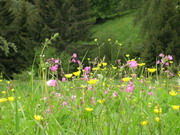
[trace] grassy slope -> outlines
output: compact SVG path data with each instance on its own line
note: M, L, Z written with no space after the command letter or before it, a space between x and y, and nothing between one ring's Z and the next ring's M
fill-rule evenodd
M132 23L134 23L134 19L136 15L136 11L132 13L130 13L121 17L118 17L107 21L101 24L98 24L91 28L91 32L93 33L92 38L92 39L96 39L97 38L99 43L106 43L109 38L115 41L116 40L123 44L123 54L124 54L128 53L132 55L135 55L140 54L138 53L142 51L142 39L140 36L140 27L136 25L136 26ZM96 44L93 40L92 42L88 42L80 41L82 42L78 42L78 44L89 45L94 45Z

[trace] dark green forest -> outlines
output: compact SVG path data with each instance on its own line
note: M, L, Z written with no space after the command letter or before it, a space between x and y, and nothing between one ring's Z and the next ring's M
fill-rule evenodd
M121 14L125 15L131 12L135 12L134 25L140 27L140 31L139 35L143 38L139 48L144 49L133 56L136 57L141 57L144 61L150 65L160 53L168 54L172 55L176 64L178 64L180 59L180 0L0 0L0 72L6 77L12 77L14 73L20 73L31 68L33 62L35 66L38 66L37 61L43 44L46 40L51 38L56 33L60 34L56 39L52 41L50 48L47 48L46 57L60 57L60 59L67 59L74 53L78 54L80 58L83 58L86 52L89 51L93 54L88 53L87 57L95 58L97 47L95 43L91 45L87 43L93 43L94 39L91 37L94 33L90 30L95 26L105 22L107 20L117 17ZM80 42L86 42L88 45L80 44Z

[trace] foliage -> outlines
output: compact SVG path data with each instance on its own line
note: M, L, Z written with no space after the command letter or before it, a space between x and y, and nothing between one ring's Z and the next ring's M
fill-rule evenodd
M175 1L169 0L161 0L157 1L153 0L155 1L148 1L142 9L137 19L137 21L141 20L142 22L141 31L142 29L142 34L146 40L144 43L144 46L145 50L142 54L143 57L150 63L156 59L157 54L161 53L167 53L172 54L175 56L176 62L178 62L178 58L180 58L180 50L179 46L180 36L179 26L180 10L178 2L178 0L173 0Z

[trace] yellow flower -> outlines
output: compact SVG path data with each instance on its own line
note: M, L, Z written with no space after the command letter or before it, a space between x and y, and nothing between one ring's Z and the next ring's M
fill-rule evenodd
M85 110L89 112L93 111L93 108L85 108Z
M99 70L99 67L95 67L91 69L94 70L92 71Z
M158 108L154 109L154 113L158 114L162 113L162 108L156 109Z
M10 81L7 81L7 84L10 84Z
M11 89L12 92L16 91L13 89L15 88Z
M113 66L113 67L111 68L116 69L118 68Z
M154 68L148 68L148 71L152 73L156 71L156 69Z
M177 96L179 94L173 90L172 90L168 93L172 96Z
M9 102L10 101L14 101L15 100L14 97L8 97Z
M66 79L67 78L71 78L73 74L65 74Z
M94 39L95 42L97 42L97 39Z
M127 54L124 56L128 57L131 55Z
M146 65L144 64L146 63L140 63L137 65L142 66Z
M157 116L155 119L156 122L159 122L160 120L159 116L158 118Z
M103 104L105 101L105 99L101 99L103 100L97 100L98 103Z
M34 119L38 121L43 120L43 117L39 115L34 115Z
M87 58L88 62L90 59L91 58Z
M76 71L78 72L74 72L72 73L76 76L79 76L81 72L82 71Z
M127 82L131 80L133 78L127 77L125 78L123 78L122 81Z
M111 39L108 39L108 41L111 41Z
M102 65L105 66L108 64L105 62L103 62Z
M146 126L148 123L147 119L146 121L143 121L139 123L143 126Z
M1 80L0 80L1 83L3 81Z
M179 110L180 106L178 105L173 105L171 106L173 110Z
M79 87L84 88L87 86L82 85Z
M0 101L0 103L5 102L8 100L5 98L1 98Z
M170 61L171 65L173 62L174 61Z
M180 76L180 70L178 73L178 76Z
M5 91L0 92L3 94L4 94L7 92Z
M91 85L96 84L98 80L99 79L91 79L87 82Z

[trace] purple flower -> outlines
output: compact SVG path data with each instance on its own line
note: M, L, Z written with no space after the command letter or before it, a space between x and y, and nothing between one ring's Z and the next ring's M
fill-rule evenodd
M67 104L68 103L64 101L62 104L64 105L62 106L66 106Z
M139 64L135 61L129 61L128 60L127 65L128 63L131 68L136 68L138 65Z
M89 66L85 67L84 69L87 75L90 71L91 69L91 67L87 67Z
M75 63L76 63L76 59L75 61L74 57L71 61Z
M148 92L148 96L149 94L150 96L154 94L153 92Z

